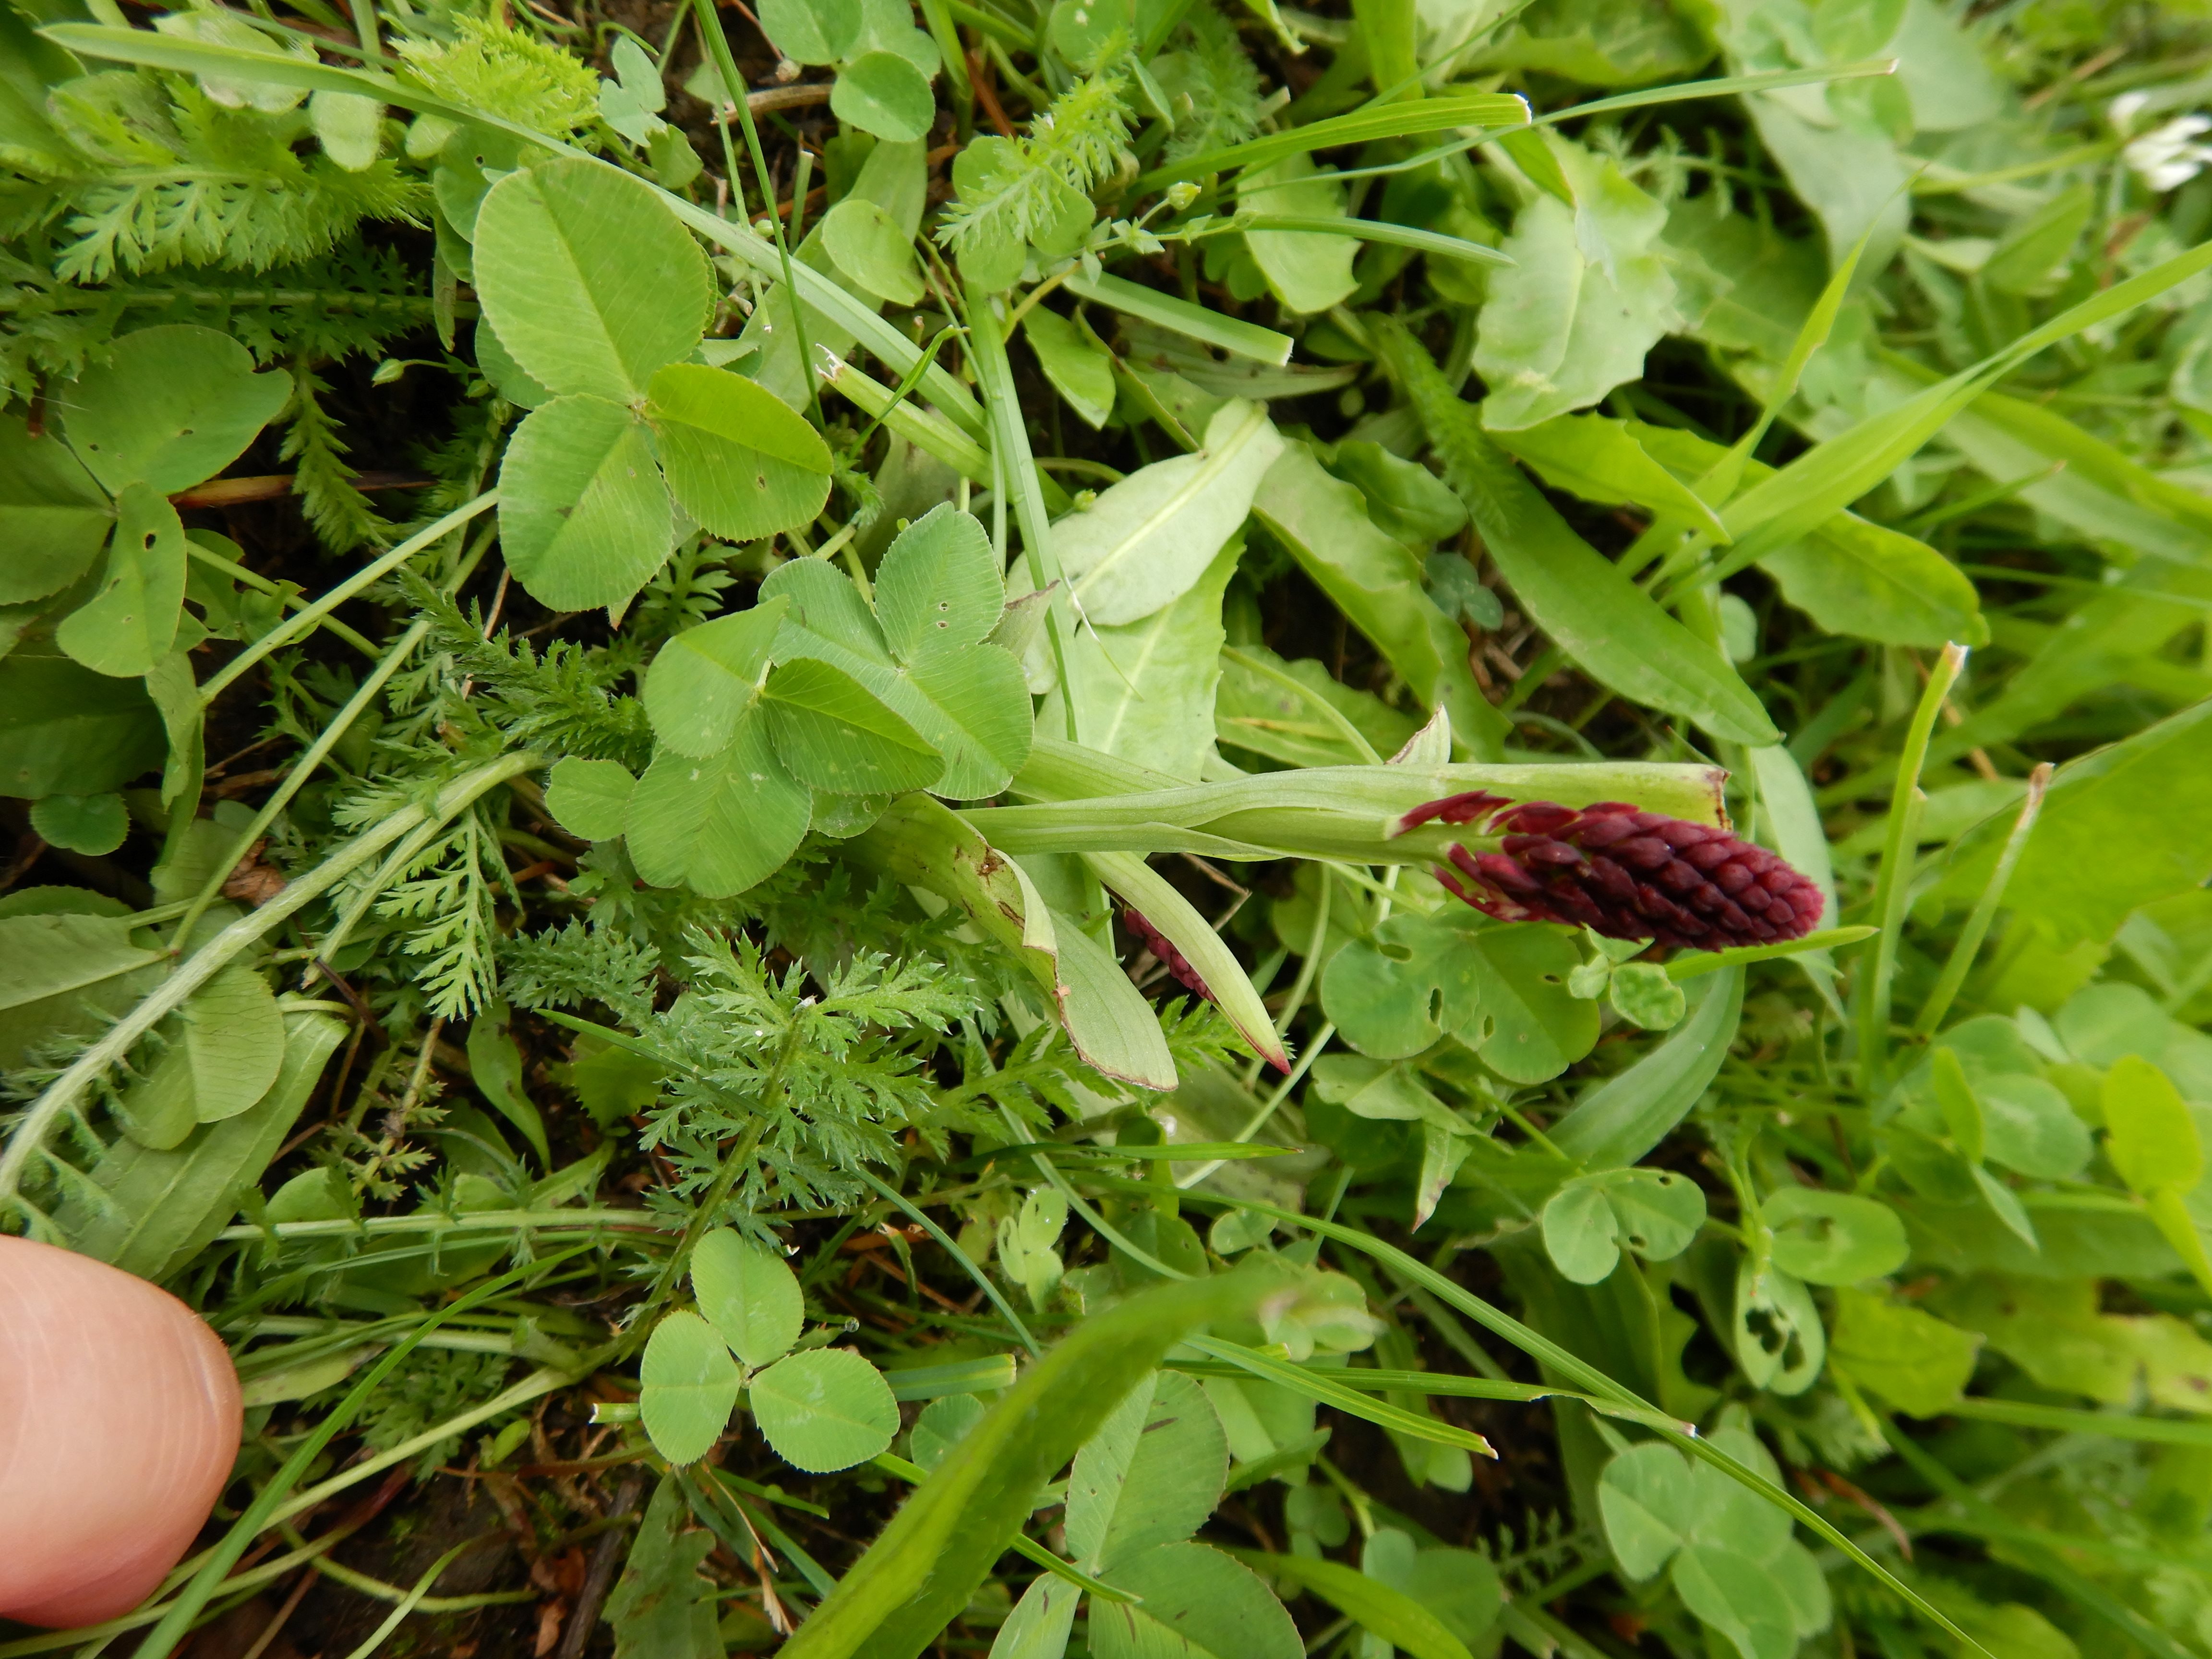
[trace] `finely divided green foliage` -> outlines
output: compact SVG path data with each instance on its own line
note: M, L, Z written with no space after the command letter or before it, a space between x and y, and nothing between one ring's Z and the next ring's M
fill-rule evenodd
M0 2L0 788L20 844L0 860L0 1221L167 1284L230 1342L259 1418L208 1550L132 1620L99 1632L0 1638L0 1659L151 1630L141 1659L304 1559L246 1553L389 1468L417 1479L376 1527L422 1525L455 1468L524 1474L532 1559L594 1559L566 1638L629 1655L988 1653L1125 1659L1595 1650L1626 1631L1683 1654L2193 1652L2212 1609L2201 1468L2212 1328L2202 1109L2212 1096L2205 660L2212 306L2188 70L2212 39L2178 9L1436 7L769 0L752 23L687 7L664 40L467 1L47 24ZM1422 808L1477 792L1576 808L1620 799L1776 848L1828 900L1814 936L1711 956L1479 916L1430 878L1486 814ZM445 1559L379 1613L360 1659L426 1613L489 1652L544 1641L539 1584L447 1595Z

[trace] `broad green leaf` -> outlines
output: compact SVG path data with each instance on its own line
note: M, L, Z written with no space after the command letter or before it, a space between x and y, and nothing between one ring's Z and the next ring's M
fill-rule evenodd
M752 1415L769 1444L788 1462L811 1473L828 1473L865 1462L887 1449L900 1426L897 1405L881 1372L854 1352L841 1349L813 1349L782 1358L751 1377L748 1392Z
M730 896L748 890L779 869L803 840L811 818L812 794L785 772L758 718L743 721L729 746L709 757L694 758L672 751L659 754L638 781L624 819L628 849L640 876L659 886L688 885L704 897Z
M1082 1590L1048 1571L1033 1579L994 1638L986 1659L1063 1659L1073 1629L1073 1623Z
M1611 1276L1623 1247L1653 1260L1668 1260L1686 1249L1706 1218L1704 1195L1695 1183L1671 1171L1631 1168L1608 1170L1572 1179L1545 1205L1540 1218L1547 1250L1563 1275L1577 1284L1596 1284Z
M1065 648L1066 681L1072 690L1082 738L1090 748L1139 761L1186 781L1198 781L1214 744L1214 696L1221 676L1222 599L1242 551L1241 540L1231 538L1195 585L1167 605L1132 623L1080 629ZM1064 730L1066 688L1056 687L1040 708L1037 722L1044 730Z
M92 598L63 620L54 636L57 643L75 659L100 673L117 678L143 678L167 656L176 636L186 583L187 553L184 530L176 511L156 489L141 482L123 485L117 501L117 518L101 584Z
M1664 1568L1697 1524L1697 1491L1692 1466L1673 1448L1655 1443L1630 1447L1607 1462L1596 1492L1607 1539L1623 1572L1634 1580L1648 1579Z
M689 1274L702 1314L749 1369L757 1369L782 1358L797 1340L805 1318L799 1283L789 1267L771 1250L728 1228L716 1228L702 1237L694 1251Z
M1153 1089L1174 1088L1176 1072L1152 1009L1103 947L1085 936L1071 946L1062 939L1062 928L1019 864L999 853L967 821L928 797L917 794L899 799L873 828L848 844L860 862L952 902L979 932L1009 952L1047 997L1079 1056L1100 1073Z
M1762 1200L1761 1220L1772 1231L1772 1258L1782 1269L1808 1284L1846 1286L1895 1272L1905 1263L1911 1249L1903 1222L1894 1209L1875 1199L1791 1184Z
M719 1335L707 1322L691 1312L678 1311L665 1315L648 1340L641 1362L641 1414L654 1448L672 1463L684 1464L697 1462L713 1449L726 1428L740 1389L740 1371Z
M1727 533L1706 501L1638 442L1641 428L1627 422L1597 415L1561 415L1524 428L1499 430L1486 420L1501 447L1531 466L1550 484L1588 500L1614 504L1636 504L1725 542Z
M1664 1041L1626 1070L1585 1091L1574 1107L1552 1127L1551 1139L1562 1152L1588 1165L1601 1168L1635 1163L1656 1146L1688 1114L1717 1076L1740 1019L1743 990L1741 969L1708 977L1690 1017Z
M1798 1632L1791 1604L1765 1565L1731 1550L1707 1544L1692 1544L1676 1555L1669 1578L1686 1606L1702 1621L1727 1638L1742 1659L1790 1659L1798 1649Z
M2164 1071L2139 1055L2130 1053L2114 1061L2102 1083L2100 1098L2106 1130L2106 1150L2114 1169L2131 1191L2146 1195L2167 1188L2185 1194L2194 1189L2203 1176L2205 1159L2197 1121Z
M1954 640L1972 645L1986 642L1987 627L1972 581L1934 548L1905 533L1840 511L1806 532L1801 539L1779 544L1759 557L1759 567L1774 577L1787 599L1826 632L1933 649ZM1725 463L1731 452L1687 430L1634 423L1630 428L1641 447L1686 483L1702 479ZM1743 483L1754 485L1772 476L1773 468L1747 458L1740 465Z
M653 458L647 426L626 407L598 396L558 396L532 412L510 441L501 470L500 524L502 551L517 580L532 597L555 610L580 610L624 605L665 561L676 541L675 511Z
M115 851L126 838L130 825L129 813L120 794L111 793L86 796L57 794L48 796L33 805L29 819L33 831L49 845L89 856L100 857Z
M115 514L106 494L63 441L51 434L33 438L21 421L0 419L0 532L10 553L0 573L0 605L19 605L59 591L90 568L106 538Z
M925 290L911 240L883 208L866 198L850 194L829 209L820 224L823 246L840 272L867 292L887 303L912 307L922 299Z
M1349 237L1306 232L1253 229L1244 233L1245 245L1277 299L1291 313L1310 313L1327 310L1349 296L1358 285L1352 269L1359 245ZM1240 213L1341 218L1346 211L1345 186L1316 167L1310 155L1300 153L1260 169L1247 169L1237 180L1237 204Z
M690 363L672 363L652 374L646 416L654 432L667 482L684 509L714 534L735 541L757 540L811 524L827 500L832 461L826 446L805 419L760 385L726 370Z
M88 470L113 495L135 483L163 497L212 477L235 459L291 398L292 377L280 369L258 374L245 345L214 330L189 325L164 325L125 335L117 340L107 360L85 370L64 401L65 436Z
M620 838L635 779L619 762L570 757L559 761L551 770L545 791L547 808L564 830L584 840L596 841Z
M1070 1477L1065 1522L1069 1554L1088 1572L1103 1573L1155 1547L1188 1539L1212 1512L1224 1489L1228 1470L1228 1443L1215 1410L1198 1382L1176 1373L1156 1371L1136 1385L1077 1455Z
M713 296L708 264L696 243L643 181L585 160L559 159L511 173L494 185L477 214L473 270L478 296L499 337L524 371L556 394L583 393L628 405L643 397L656 370L689 356L705 328Z
M1291 1617L1256 1574L1218 1550L1200 1543L1172 1543L1158 1547L1128 1561L1109 1575L1109 1582L1143 1598L1141 1605L1092 1599L1089 1626L1091 1651L1100 1659L1302 1659L1305 1649Z
M152 1151L125 1137L117 1139L88 1172L104 1201L73 1195L56 1218L71 1248L157 1283L189 1264L237 1211L240 1190L256 1183L289 1136L319 1080L325 1064L348 1031L348 1023L325 1013L310 1012L285 1015L285 1048L277 1079L246 1112L198 1127L173 1151Z
M1447 1033L1478 1052L1501 1077L1528 1085L1555 1077L1595 1043L1600 1018L1593 1004L1571 996L1564 981L1577 959L1571 944L1548 927L1491 926L1455 908L1432 916L1394 915L1369 942L1349 944L1332 958L1322 975L1322 1006L1352 1048L1377 1058L1402 1059L1420 1053Z
M311 125L325 155L346 171L358 173L367 170L377 160L382 143L384 109L370 98L323 90L311 95L308 104Z
M1571 208L1548 193L1537 193L1520 209L1503 249L1516 263L1490 273L1473 362L1490 392L1481 413L1484 425L1501 430L1528 428L1595 402L1617 385L1641 375L1644 355L1675 320L1673 280L1656 249L1668 217L1665 208L1626 178L1614 158L1593 154L1549 132L1542 136L1568 179L1576 203Z
M1620 1250L1614 1237L1613 1216L1602 1192L1594 1186L1569 1184L1546 1203L1541 1214L1544 1243L1552 1264L1568 1279L1577 1284L1595 1284L1609 1277L1619 1261Z
M988 1409L974 1395L963 1393L934 1399L917 1415L910 1436L914 1462L927 1471L933 1471L964 1436L983 1419ZM895 1384L894 1395L903 1397Z
M604 1616L613 1631L616 1659L723 1659L724 1649L716 1627L714 1584L698 1571L717 1541L710 1531L690 1528L690 1510L678 1475L672 1472L662 1477L632 1540L623 1572L608 1598Z
M1573 531L1484 431L1416 341L1393 325L1384 341L1444 466L1446 482L1459 494L1492 556L1534 620L1593 678L1625 697L1686 716L1719 737L1757 745L1778 741L1778 734L1756 698L1717 649L1698 640Z
M2069 1180L2079 1175L2094 1152L2088 1129L2060 1089L2040 1077L2014 1074L1984 1079L1976 1087L1983 1109L1987 1158L2029 1176L2049 1180Z
M1331 678L1324 663L1312 658L1287 661L1257 644L1238 647L1242 657L1274 670L1306 690L1304 694L1243 661L1224 657L1214 704L1215 735L1218 744L1302 767L1355 764L1365 758L1316 707L1317 701L1334 708L1376 754L1394 756L1413 737L1420 724L1411 715L1389 707L1370 693L1354 690Z
M507 401L525 410L535 410L551 399L552 393L520 368L487 321L480 319L472 337L477 363L493 388Z
M275 1080L283 1060L286 1039L284 1019L264 981L248 967L234 963L217 974L160 1029L165 1045L118 1098L118 1109L132 1138L155 1150L167 1150L181 1144L197 1123L219 1122L252 1109Z
M1250 510L1260 483L1285 445L1261 405L1231 398L1211 416L1200 451L1147 465L1102 493L1091 508L1064 517L1052 526L1053 550L1082 614L1101 626L1133 622L1171 603L1197 583Z
M830 64L848 55L860 37L861 9L858 0L763 0L759 13L762 28L780 52L801 64Z
M757 703L771 661L771 651L788 607L787 600L769 596L749 610L722 616L676 635L656 655L645 678L641 696L659 743L680 753L704 757L725 749Z
M1960 1397L1972 1374L1982 1339L1913 1306L1852 1289L1839 1290L1831 1346L1831 1361L1858 1383L1914 1417L1935 1417Z
M945 771L943 760L927 741L844 669L817 659L801 657L775 668L762 689L762 708L778 755L793 775L817 790L848 795L904 792L936 785Z
M1268 1576L1316 1594L1389 1646L1418 1659L1472 1659L1468 1644L1424 1601L1369 1574L1328 1559L1242 1550L1234 1552L1234 1558ZM1480 1560L1469 1551L1453 1553Z
M926 137L937 112L928 76L910 59L894 52L869 51L842 66L832 91L831 109L841 122L886 140L902 143Z
M2212 874L2212 841L2200 828L2212 819L2212 701L2208 701L2059 767L2006 891L2008 908L2043 927L2058 945L2109 939L2130 912L2153 901L2198 887ZM1936 891L1962 907L1979 897L2017 813L2008 808L1992 816L1954 844Z
M781 1650L787 1659L915 1659L962 1609L1031 1511L1039 1491L1177 1340L1200 1325L1251 1316L1262 1298L1285 1288L1284 1271L1268 1261L1257 1261L1218 1278L1166 1284L1133 1297L1079 1324L952 1450ZM1247 1649L1250 1659L1273 1659Z
M1078 416L1094 429L1103 428L1115 403L1115 386L1111 355L1086 337L1076 325L1040 305L1029 309L1023 322L1023 335L1035 352L1045 376Z
M1443 1547L1419 1550L1404 1580L1393 1587L1403 1590L1470 1649L1483 1638L1496 1621L1504 1599L1498 1570L1489 1558L1472 1550Z
M1360 489L1370 517L1378 528L1418 551L1455 535L1468 525L1466 509L1455 495L1425 465L1400 457L1371 441L1349 440L1336 444L1327 470Z
M1642 1029L1657 1030L1669 1030L1680 1022L1686 1010L1686 996L1664 966L1649 963L1630 963L1613 969L1606 991L1608 1002L1625 1020Z
M94 673L49 647L43 651L26 641L0 659L0 794L33 800L55 793L101 793L119 788L162 762L165 743L161 724L143 680L115 678Z
M981 526L970 516L941 505L898 534L876 574L877 611L873 613L843 573L818 560L793 560L775 571L761 589L762 603L787 598L791 606L774 647L778 663L812 658L840 669L878 699L945 759L944 775L930 787L951 799L974 799L1000 792L1028 756L1032 727L1029 698L1019 665L1009 652L987 642L1003 611L1004 589Z
M1482 693L1468 666L1468 637L1423 592L1421 564L1403 543L1376 526L1359 489L1330 475L1304 443L1292 441L1267 472L1253 501L1254 515L1352 623L1383 653L1425 708L1442 708L1450 715L1454 734L1479 758L1494 758L1501 753L1507 722Z

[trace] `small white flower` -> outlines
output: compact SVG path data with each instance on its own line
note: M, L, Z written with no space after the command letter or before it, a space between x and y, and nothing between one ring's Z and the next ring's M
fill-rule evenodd
M2136 118L2149 102L2151 95L2148 92L2139 90L2126 93L2115 97L2107 106L2107 118L2114 129L2124 136L2131 131Z
M2164 192L2189 181L2212 161L2212 147L2192 142L2212 129L2212 117L2192 114L2177 117L2126 144L2122 153L2127 165L2142 177L2154 191Z

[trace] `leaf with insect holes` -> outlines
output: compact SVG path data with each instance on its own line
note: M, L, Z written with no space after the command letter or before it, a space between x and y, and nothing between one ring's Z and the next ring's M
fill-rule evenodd
M291 398L292 379L282 369L258 373L246 346L211 329L187 325L165 325L121 336L105 362L88 369L70 390L64 404L64 435L88 471L112 494L137 483L163 496L186 489L218 473L237 458Z
M1887 1205L1870 1197L1794 1185L1784 1187L1761 1201L1761 1221L1772 1231L1772 1259L1785 1271L1811 1285L1843 1285L1884 1276L1904 1266L1911 1247L1901 1217Z
M673 1464L694 1463L711 1450L726 1429L740 1390L741 1378L738 1365L714 1328L696 1314L678 1310L665 1316L648 1341L641 1364L641 1415L655 1449Z
M828 447L805 419L761 385L725 369L676 362L653 374L645 416L653 428L667 483L685 511L712 533L735 541L756 540L799 528L813 520L827 501L832 463Z
M1694 1182L1672 1171L1627 1167L1573 1178L1546 1203L1540 1218L1547 1254L1563 1275L1577 1284L1596 1284L1611 1276L1624 1247L1651 1260L1669 1260L1688 1247L1705 1219L1705 1196Z
M101 585L92 599L64 619L55 635L56 642L75 659L100 673L117 678L143 677L167 654L175 637L185 589L187 556L185 533L174 507L152 485L131 482L119 491L116 524Z
M881 1372L857 1353L840 1349L814 1349L782 1358L752 1377L748 1394L754 1419L773 1449L795 1467L811 1473L830 1473L863 1462L887 1449L900 1425L897 1403Z
M1353 941L1331 958L1321 978L1323 1007L1354 1049L1378 1059L1410 1059L1448 1033L1475 1050L1501 1075L1516 1083L1536 1083L1557 1075L1595 1045L1600 1018L1592 1003L1572 997L1565 981L1577 960L1573 945L1553 929L1534 926L1486 927L1448 910L1431 916L1402 915L1390 918L1370 941Z
M805 1317L800 1287L790 1267L774 1252L726 1227L706 1233L695 1250L690 1268L691 1283L702 1313L747 1367L756 1370L783 1357L797 1340Z

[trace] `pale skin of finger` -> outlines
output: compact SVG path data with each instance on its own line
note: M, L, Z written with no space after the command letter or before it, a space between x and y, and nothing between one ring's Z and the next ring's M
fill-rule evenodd
M238 1378L220 1339L183 1304L150 1284L87 1257L19 1237L0 1236L0 1617L59 1629L94 1623L127 1613L151 1592L191 1543L228 1476L240 1444L242 1416Z

